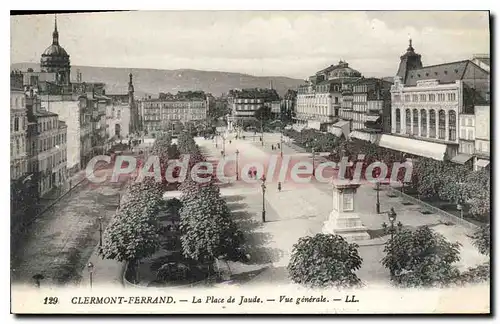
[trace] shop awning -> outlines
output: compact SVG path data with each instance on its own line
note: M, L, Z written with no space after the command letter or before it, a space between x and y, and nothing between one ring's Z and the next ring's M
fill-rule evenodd
M367 141L368 142L375 143L377 140L378 134L374 134L361 131L354 131L350 133L349 137L351 138L355 138L361 140Z
M367 115L366 117L366 121L375 122L380 119L380 116L378 115Z
M384 134L380 136L379 146L399 151L416 155L430 158L441 161L443 160L445 153L447 149L447 145L443 144L407 138L398 136Z
M484 168L484 167L488 166L490 162L489 160L479 159L476 162L476 166Z
M341 120L339 121L333 125L331 126L338 128L339 128L342 130L342 134L347 138L349 136L350 130L350 122L345 120Z
M469 161L474 156L467 154L457 154L456 156L451 159L451 161L458 164L462 164L462 165Z
M331 126L333 127L329 127L329 132L338 137L341 137L343 133L341 128L335 127Z

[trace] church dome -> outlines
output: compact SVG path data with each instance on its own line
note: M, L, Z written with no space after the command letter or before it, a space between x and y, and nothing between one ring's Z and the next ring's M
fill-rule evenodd
M50 46L46 48L42 55L45 56L69 56L64 48L58 44L51 44Z

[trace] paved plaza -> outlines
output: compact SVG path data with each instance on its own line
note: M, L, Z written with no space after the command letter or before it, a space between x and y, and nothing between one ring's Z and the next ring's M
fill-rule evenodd
M263 200L261 182L247 183L240 180L221 186L221 192L226 200L235 220L246 236L247 250L250 256L250 265L230 264L235 277L248 272L256 273L252 280L238 281L253 285L290 285L286 270L293 246L301 237L314 235L320 232L332 209L332 184L315 181L299 184L292 182L288 171L282 186L279 192L277 186L280 177L278 168L266 181L265 201L266 223L262 222ZM102 215L104 227L114 215L123 183L92 185L86 182L64 198L32 225L31 234L26 238L13 261L12 278L29 281L35 273L44 273L45 283L90 285L86 265L90 261L95 265L94 282L121 285L124 264L110 260L102 260L97 254L99 235L97 217ZM359 188L355 201L355 207L367 229L373 233L380 233L382 223L387 221L387 211L393 207L397 214L397 220L402 222L406 227L431 226L451 241L459 241L462 245L461 259L458 265L463 270L488 260L478 253L467 236L471 232L458 225L444 225L437 214L421 214L421 206L405 204L402 198L388 196L390 189L384 186L380 192L381 214L375 214L376 192L372 184L364 184ZM234 134L227 134L225 145L226 159L239 151L239 171L245 163L260 162L267 168L272 155L281 165L280 150L271 150L271 145L280 143L280 134L265 133L263 147L258 136L255 141L248 135L245 140L235 138ZM383 257L384 242L388 236L360 242L359 252L364 264L357 274L366 285L389 285L389 273L379 262ZM197 137L196 141L208 160L216 164L221 158L222 143L219 138L217 148L214 141ZM283 145L283 154L291 160L288 168L301 161L311 161L312 157L307 154L301 154L287 145ZM227 176L234 176L237 166L230 162L225 170ZM333 170L326 177L335 175Z

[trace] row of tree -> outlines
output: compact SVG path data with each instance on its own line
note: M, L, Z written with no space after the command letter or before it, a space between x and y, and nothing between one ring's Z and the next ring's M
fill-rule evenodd
M410 158L413 164L412 180L407 184L415 190L420 199L431 200L442 200L461 205L468 210L470 215L481 221L488 222L490 213L490 170L471 171L468 167L454 163L448 160L440 161L404 153L379 146L370 142L354 139L348 141L343 138L336 137L332 134L320 132L312 129L306 129L299 132L292 130L288 130L284 133L291 138L299 145L305 148L313 148L317 151L330 152L330 159L338 162L342 156L346 156L353 162L357 161L359 155L364 155L364 163L365 167L376 161L384 162L391 172L394 162L403 162ZM404 170L402 168L397 180L403 181Z
M216 259L235 260L242 256L243 235L238 229L231 217L230 211L218 188L213 181L203 184L193 181L189 178L179 187L181 191L180 210L180 241L184 258L203 264L208 265L209 269ZM151 178L147 178L140 182L130 182L122 199L119 209L104 233L103 242L99 252L102 258L128 262L132 267L136 267L141 259L146 258L154 254L160 247L162 228L157 216L163 208L169 208L170 204L162 199L163 187ZM189 174L194 163L205 160L193 138L189 133L183 133L178 140L178 145L172 145L169 135L159 136L153 146L152 151L161 157L162 163L166 163L171 156L173 151L176 155L189 154L190 158L189 167Z
M487 281L490 277L490 266L489 261L461 273L455 264L460 260L460 243L449 243L442 235L423 225L415 230L403 229L396 233L393 238L389 239L384 250L385 255L381 262L384 267L390 272L390 279L393 284L400 287L431 287L457 285ZM360 269L362 264L362 259L359 255L357 244L347 242L341 235L323 234L318 234L312 237L303 237L294 245L291 258L287 268L290 277L294 282L311 287L335 287L339 288L354 287L362 285L361 280L356 276L356 271ZM490 249L490 233L489 228L481 228L474 234L473 243L483 255L489 255Z

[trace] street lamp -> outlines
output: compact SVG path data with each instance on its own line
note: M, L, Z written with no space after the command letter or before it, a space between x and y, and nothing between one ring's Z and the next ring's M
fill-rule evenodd
M264 175L263 175L261 179L262 181L261 187L262 189L262 222L265 223L266 221L266 217L265 219L266 214L265 207L265 192L266 188L265 181L266 179Z
M99 247L102 247L102 233L103 235L102 221L103 217L101 216L98 217L99 225L99 231L100 235L99 240Z
M283 128L281 128L280 139L280 155L282 159L283 157Z
M237 149L235 153L236 155L236 179L238 182L239 178L239 174L238 161L239 150Z
M225 157L225 137L221 135L221 136L223 143L223 157Z
M388 211L388 216L390 224L389 228L388 225L384 222L382 225L383 228L385 233L389 232L391 235L391 241L394 237L394 233L396 233L396 227L394 226L397 216L396 212L395 212L393 206L389 212ZM397 227L399 231L402 229L403 225L400 221L397 223Z
M312 175L315 176L315 150L316 149L312 148L312 167L313 165Z
M92 262L90 262L87 264L87 268L89 272L90 288L92 288L92 277L94 269L94 266Z
M379 196L380 188L380 183L377 179L376 186L376 190L377 196L376 194L377 199L376 206L376 213L379 214L380 214L380 200Z
M463 207L461 203L462 201L461 196L462 198L462 185L465 183L459 182L458 184L460 187L460 197L457 203L457 210L461 211L460 212L460 218L464 219L463 218Z

